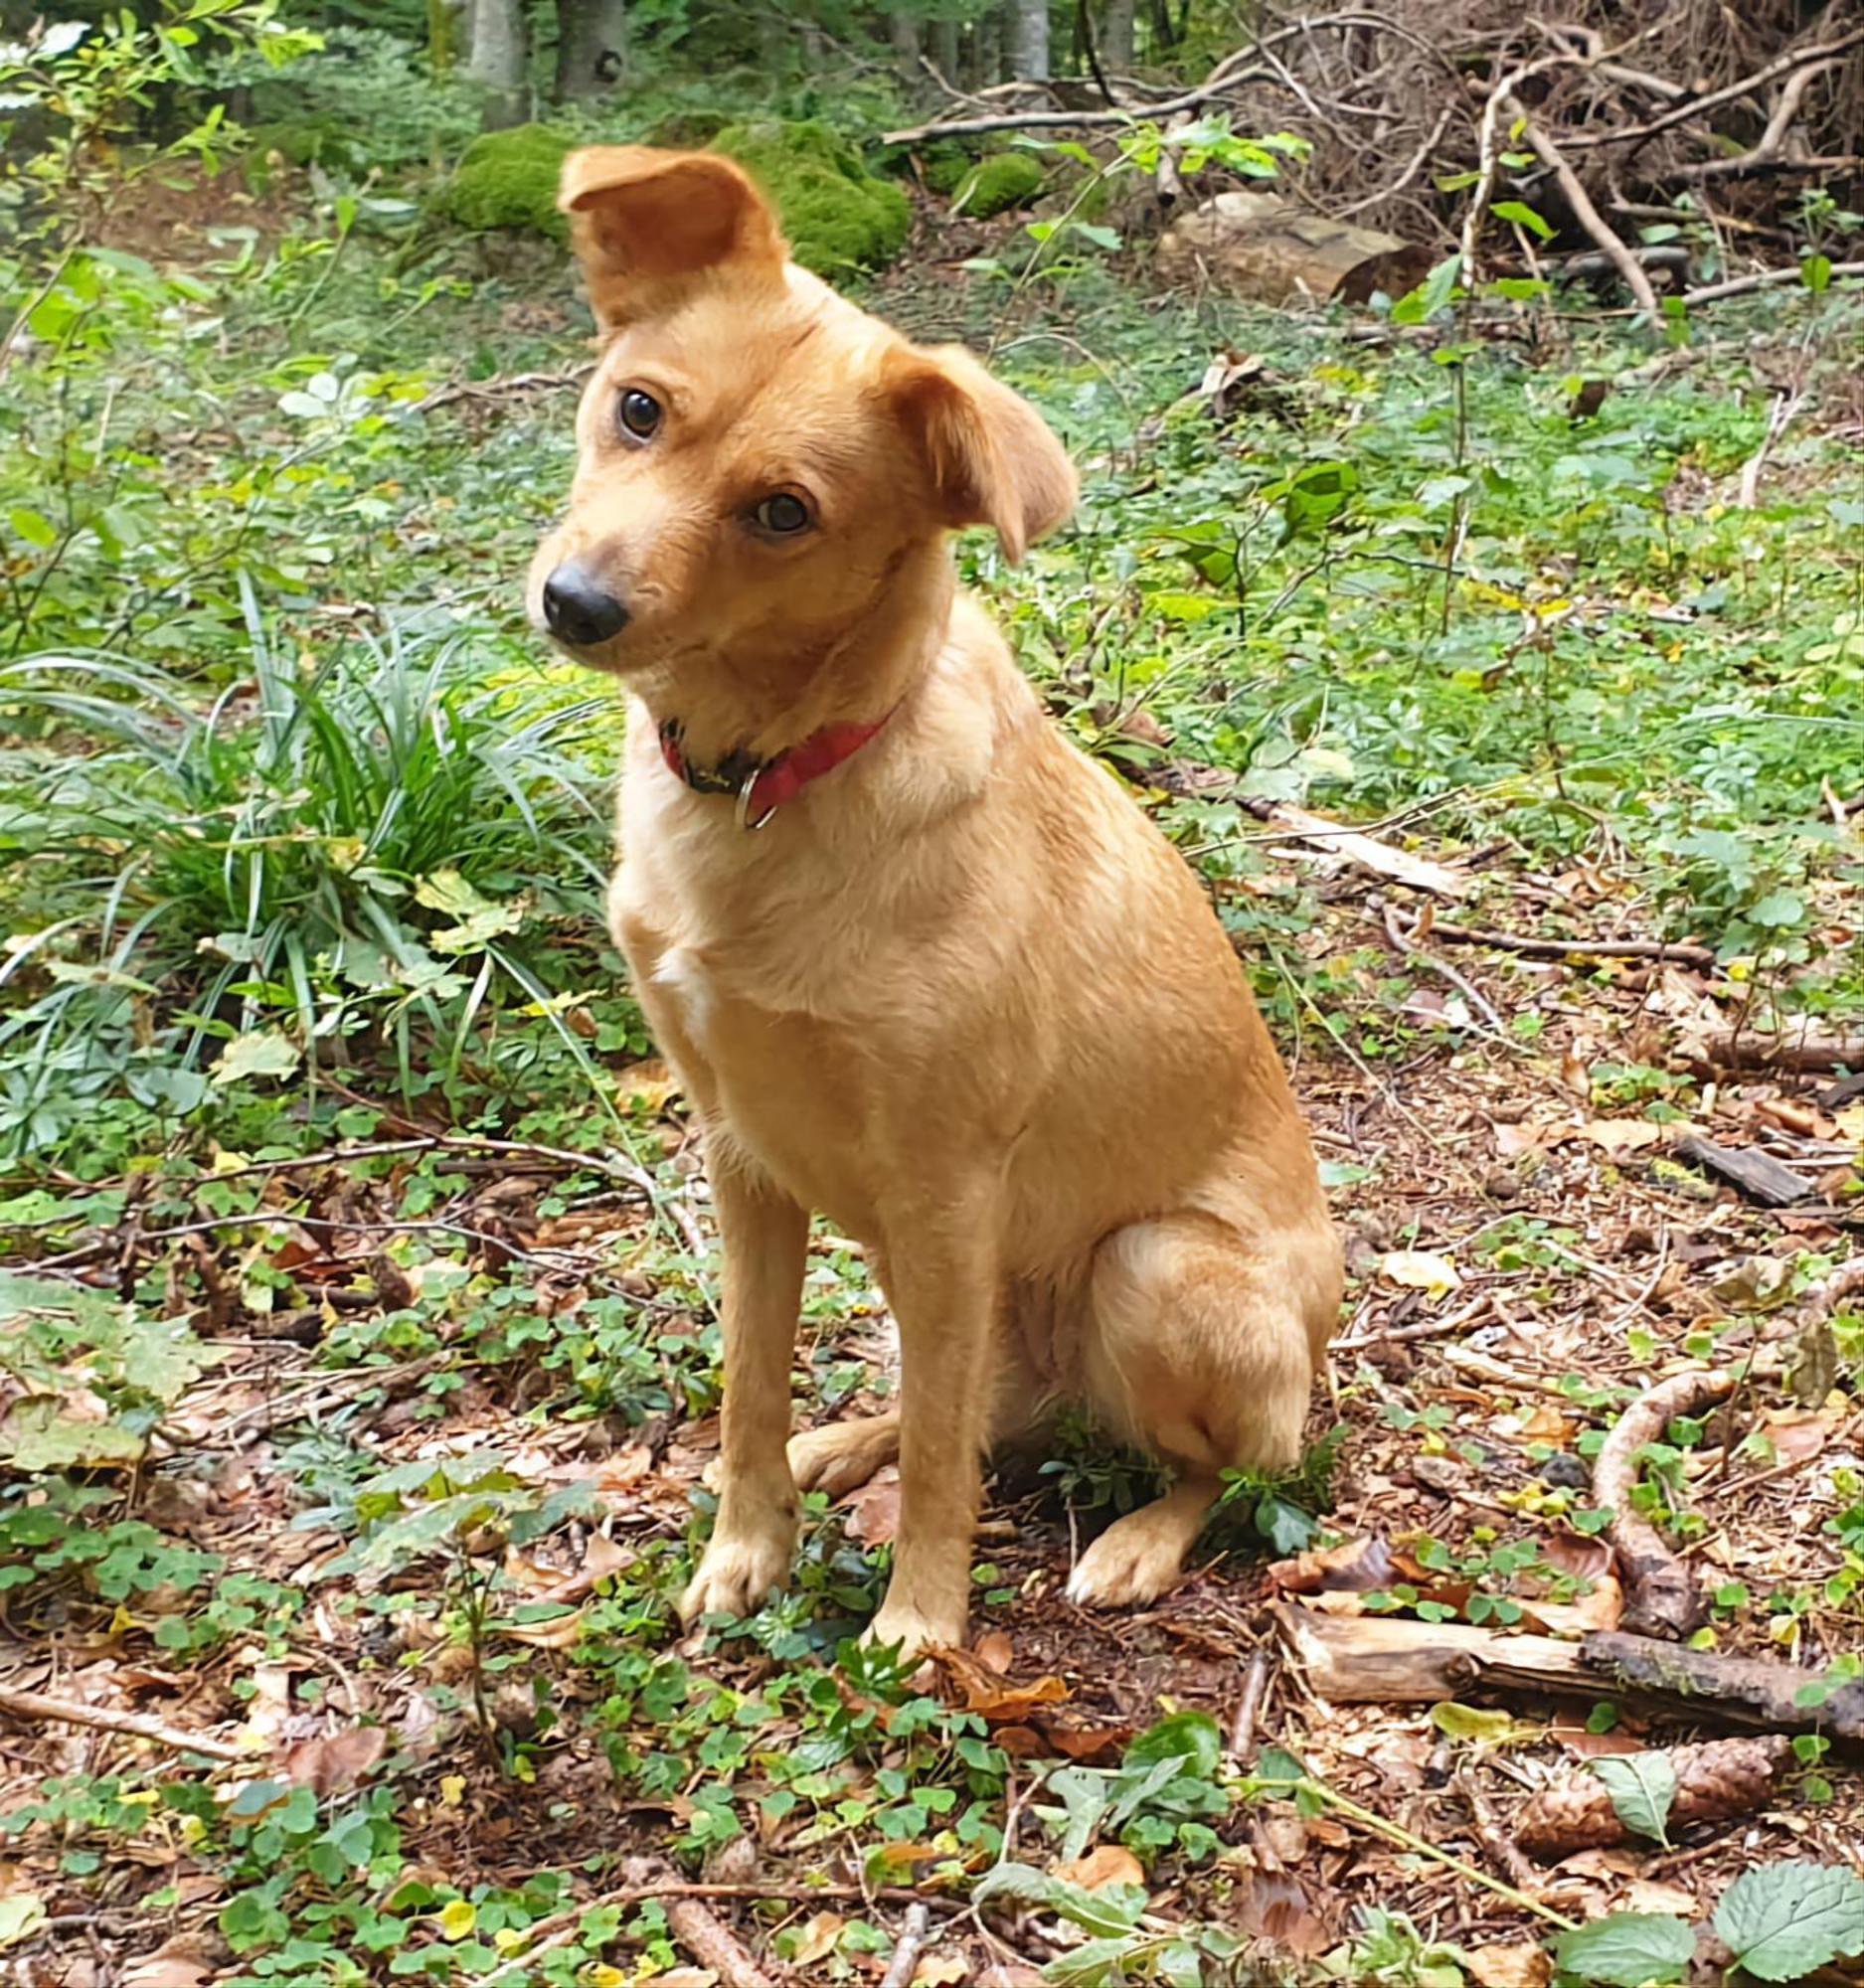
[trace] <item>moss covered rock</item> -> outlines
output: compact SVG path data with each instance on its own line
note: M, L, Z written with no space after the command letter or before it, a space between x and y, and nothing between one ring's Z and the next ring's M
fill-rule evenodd
M1043 166L1028 152L1002 152L985 157L962 181L953 204L954 211L976 218L987 218L1030 203L1041 190L1045 176Z
M822 123L768 121L735 124L718 133L713 148L745 164L775 202L796 262L829 276L853 268L877 268L891 261L904 247L910 227L910 206L904 190L870 174L859 153Z
M571 133L551 125L529 124L480 135L467 147L453 173L434 197L434 210L469 230L523 229L543 233L561 241L568 239L567 222L555 206L563 160L578 141Z

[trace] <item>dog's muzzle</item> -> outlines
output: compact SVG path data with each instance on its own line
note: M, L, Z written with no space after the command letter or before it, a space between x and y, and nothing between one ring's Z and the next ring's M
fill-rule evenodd
M559 565L546 580L542 592L543 615L552 634L565 643L580 648L594 646L615 636L625 627L630 617L625 604L602 584L586 566L574 559Z

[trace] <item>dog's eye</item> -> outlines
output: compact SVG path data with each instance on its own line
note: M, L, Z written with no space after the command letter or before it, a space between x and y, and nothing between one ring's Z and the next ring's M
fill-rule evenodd
M631 439L644 442L652 438L660 425L663 415L661 404L651 395L640 389L627 389L621 394L617 411L617 419L624 434Z
M810 511L802 499L789 492L779 492L765 498L756 507L752 515L755 522L763 530L776 536L792 536L806 529L811 523Z

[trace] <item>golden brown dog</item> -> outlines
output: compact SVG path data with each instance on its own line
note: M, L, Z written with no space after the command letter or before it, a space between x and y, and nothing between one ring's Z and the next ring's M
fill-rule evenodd
M1152 1598L1176 1577L1226 1467L1290 1465L1340 1294L1339 1257L1303 1125L1231 949L1191 873L1109 776L1055 733L980 605L956 589L948 533L987 524L1011 560L1071 512L1077 484L1065 452L1035 412L958 349L921 350L789 263L770 208L737 166L714 156L596 147L568 160L561 194L604 343L578 416L579 459L566 518L540 549L531 580L533 615L581 658L619 675L631 699L611 921L650 1022L700 1118L725 1256L725 1390L719 1515L684 1612L747 1614L787 1577L801 1486L846 1489L898 1456L903 1497L891 1586L870 1635L913 1651L964 1639L981 1451L1073 1397L1177 1468L1176 1488L1102 1532L1072 1572L1075 1598L1112 1604ZM903 1367L899 1411L820 1427L789 1440L791 1368L811 1210L863 1242L899 1324Z

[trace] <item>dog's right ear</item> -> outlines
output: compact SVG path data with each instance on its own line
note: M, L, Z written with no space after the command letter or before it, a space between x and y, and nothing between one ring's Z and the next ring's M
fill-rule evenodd
M780 274L788 252L769 205L748 175L732 161L718 154L678 152L634 146L581 148L565 159L558 206L571 217L573 242L598 322L605 333L669 306L687 284L713 270L737 263Z

